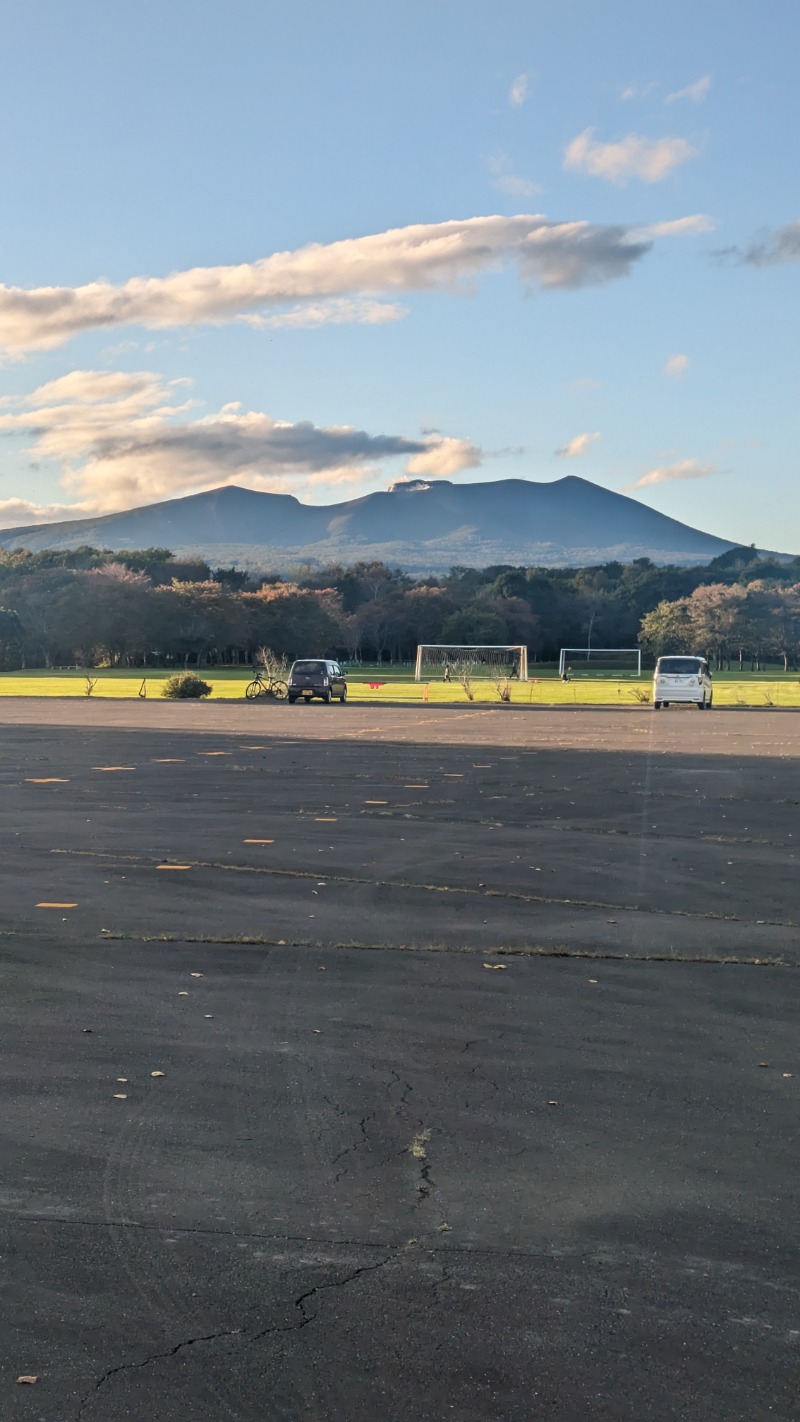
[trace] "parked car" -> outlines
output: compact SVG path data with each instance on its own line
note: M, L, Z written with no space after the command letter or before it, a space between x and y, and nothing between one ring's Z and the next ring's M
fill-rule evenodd
M673 656L659 657L655 668L653 688L653 705L656 710L674 703L696 704L702 710L710 708L713 702L713 686L711 672L706 659L698 656Z
M309 701L316 696L329 704L336 696L343 705L347 699L347 681L338 663L330 660L305 659L295 661L290 670L288 682L288 701L293 704L300 699Z

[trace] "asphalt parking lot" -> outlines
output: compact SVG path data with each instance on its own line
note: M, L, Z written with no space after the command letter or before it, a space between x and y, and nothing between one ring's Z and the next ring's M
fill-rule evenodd
M34 1421L388 1419L787 1419L798 1416L797 1156L798 717L783 713L418 711L359 708L19 703L0 707L3 1315L0 1415Z

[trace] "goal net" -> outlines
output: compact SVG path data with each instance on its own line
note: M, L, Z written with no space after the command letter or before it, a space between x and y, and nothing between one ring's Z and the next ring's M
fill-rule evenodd
M578 648L561 648L559 660L559 674L562 678L566 675L573 677L603 677L611 679L619 679L627 677L641 677L641 649Z
M456 679L465 673L475 678L510 679L528 680L527 646L521 645L469 645L447 644L420 644L417 649L415 673L415 680L420 681L431 677Z

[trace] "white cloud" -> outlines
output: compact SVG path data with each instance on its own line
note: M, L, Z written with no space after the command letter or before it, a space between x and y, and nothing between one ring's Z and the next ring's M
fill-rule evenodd
M238 402L229 403L211 416L190 417L191 402L175 398L187 382L181 380L165 382L153 372L120 373L77 371L39 387L29 395L6 400L0 410L0 434L23 436L32 441L28 451L37 461L49 460L60 466L62 487L73 502L39 506L21 497L0 502L0 526L22 522L109 512L230 483L277 490L352 482L378 475L385 461L405 459L409 472L441 477L481 463L481 451L469 441L429 432L418 438L367 433L349 426L319 427L307 421L292 423L275 420L263 412L243 410Z
M677 91L668 94L665 99L665 103L670 104L677 101L688 100L699 104L704 101L711 87L712 81L710 75L704 75L692 83Z
M695 459L685 459L669 465L657 467L648 472L626 488L636 490L664 483L683 480L693 480L708 477L719 472L718 467L712 463L704 464Z
M594 391L603 387L604 383L602 380L590 377L583 377L570 382L569 388L571 392Z
M338 299L325 302L308 303L271 316L255 314L246 314L239 317L240 321L258 328L284 328L311 329L330 324L358 324L373 325L390 323L404 319L408 313L406 308L396 303L386 303L371 299Z
M453 289L508 262L515 263L523 279L549 289L578 287L623 277L649 249L652 239L622 225L594 225L585 221L553 222L540 215L478 217L395 229L374 235L277 253L249 264L181 270L165 277L135 277L119 285L99 280L77 287L14 288L0 285L0 348L8 352L53 348L86 331L138 325L153 329L229 322L267 311L292 324L299 324L301 307L307 309L312 325L347 315L347 307L334 305L342 298L369 297L429 289ZM371 302L356 301L348 312L354 320L395 319L401 312L393 307L380 313Z
M565 169L581 172L621 185L633 177L649 183L662 181L680 165L696 155L696 151L684 138L666 137L652 140L631 133L617 143L598 143L593 139L594 130L589 127L571 141L565 152L564 165Z
M676 354L667 360L664 367L664 373L672 378L680 378L684 375L690 364L690 358L684 354Z
M590 433L584 432L572 438L562 447L555 451L557 458L573 458L583 456L592 444L599 440L601 436L599 432Z
M514 107L518 107L524 104L529 95L529 76L525 73L521 73L513 81L509 89L508 96L509 103Z
M415 455L408 461L407 470L410 475L448 478L468 468L480 467L482 460L481 451L468 440L442 436L435 434L426 438L430 440L430 449Z

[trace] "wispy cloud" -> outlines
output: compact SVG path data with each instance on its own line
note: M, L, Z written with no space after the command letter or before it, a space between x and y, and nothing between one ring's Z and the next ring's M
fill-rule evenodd
M512 106L517 107L522 106L525 102L529 95L529 75L526 73L520 73L513 81L508 92L508 101Z
M682 377L686 372L690 364L690 360L687 355L679 353L669 358L666 362L664 368L664 373L671 378L678 379Z
M646 83L630 83L620 88L619 92L619 96L622 101L627 102L643 99L647 97L658 87L655 81L651 81Z
M702 463L696 459L685 459L669 465L656 467L628 486L628 490L636 490L674 481L702 479L719 473L718 466L712 463Z
M601 437L599 432L590 433L584 431L571 439L562 447L555 451L556 457L563 458L574 458L583 456L592 444L598 441Z
M792 263L800 260L800 221L793 221L779 228L772 230L767 229L744 250L737 247L730 247L719 251L716 256L733 258L741 263L757 266L779 265Z
M308 421L293 423L273 419L263 412L243 410L236 401L203 418L194 414L184 380L168 381L149 371L126 373L76 371L41 386L27 396L4 400L0 409L0 434L23 436L32 441L28 451L38 461L51 461L61 468L61 484L71 502L40 507L19 497L0 505L0 521L5 527L20 521L108 512L233 482L269 489L339 483L376 475L386 461L404 459L409 472L440 478L481 463L481 452L470 440L429 432L415 439L399 435L373 435L350 426L319 427Z
M497 189L517 198L529 198L537 195L542 191L539 185L514 173L512 161L508 154L501 150L497 150L487 158L487 165L493 176L493 184Z
M604 383L602 380L590 377L583 377L571 381L569 387L570 391L575 392L595 391L603 387Z
M588 128L571 141L566 150L564 160L565 169L582 172L622 186L634 177L649 183L662 181L678 167L696 155L696 151L684 138L670 137L650 139L631 133L618 142L606 143L594 141L594 129Z
M335 305L343 298L361 298L350 309L350 318L370 323L377 318L372 298L428 289L454 289L509 262L515 264L523 281L548 289L570 289L624 277L649 250L654 236L667 235L667 225L655 231L582 221L554 222L540 215L478 217L395 229L373 235L276 253L253 263L189 269L163 277L135 277L118 285L100 280L76 287L41 287L30 289L0 286L0 348L10 353L57 347L83 332L136 325L152 329L223 323L266 313L299 325L303 308L309 312L312 325L347 317L347 306ZM671 232L696 230L697 217L671 224ZM377 312L378 319L397 319L399 308Z
M700 103L704 101L712 85L711 75L704 75L692 83L678 90L668 94L665 99L665 103L669 104L679 101L687 100L696 103Z

